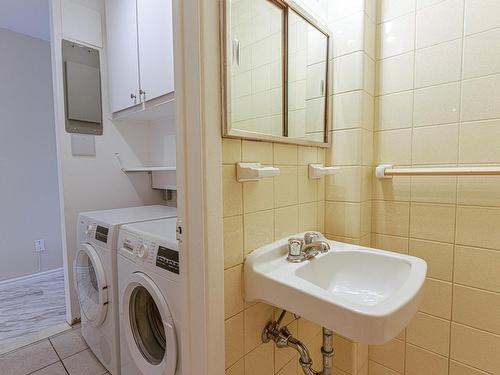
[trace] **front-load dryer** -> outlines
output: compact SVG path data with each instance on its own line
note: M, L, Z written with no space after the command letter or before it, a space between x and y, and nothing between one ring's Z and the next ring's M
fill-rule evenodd
M175 208L157 205L81 213L78 218L77 235L77 251L73 266L75 287L81 310L81 326L82 334L89 347L100 361L112 375L120 374L120 365L118 305L117 268L117 247L119 228L124 224L171 217L176 221L177 212Z
M120 326L121 375L180 375L180 337L179 330L181 319L181 299L179 265L179 250L176 238L176 219L165 219L156 221L125 225L120 230L118 249L118 274Z

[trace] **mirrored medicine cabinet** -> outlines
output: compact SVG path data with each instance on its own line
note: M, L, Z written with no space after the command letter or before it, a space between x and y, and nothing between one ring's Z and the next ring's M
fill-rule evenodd
M327 28L293 1L273 0L222 0L221 11L221 40L223 119L223 137L251 139L327 147L330 143L329 134L331 111L329 98L331 94L332 76L329 61L331 57L331 35Z

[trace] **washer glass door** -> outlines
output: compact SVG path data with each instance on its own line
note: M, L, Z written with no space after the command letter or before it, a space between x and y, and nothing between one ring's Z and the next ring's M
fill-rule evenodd
M153 298L144 286L137 286L133 291L131 296L129 310L130 308L130 322L135 341L146 360L154 365L159 365L165 356L167 343L162 319L157 306Z
M135 363L139 370L150 375L175 375L177 364L177 340L173 320L167 303L160 290L150 278L141 272L136 272L130 276L124 295L123 305L125 334L129 349Z
M77 293L82 313L89 322L95 326L102 324L105 318L107 310L107 285L103 267L98 255L94 248L88 244L83 244L78 250L74 263L74 274Z

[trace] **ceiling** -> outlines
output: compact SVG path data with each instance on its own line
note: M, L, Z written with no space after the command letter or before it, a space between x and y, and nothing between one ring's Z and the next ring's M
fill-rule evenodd
M41 39L50 41L50 29L49 6L49 0L0 0L0 27Z

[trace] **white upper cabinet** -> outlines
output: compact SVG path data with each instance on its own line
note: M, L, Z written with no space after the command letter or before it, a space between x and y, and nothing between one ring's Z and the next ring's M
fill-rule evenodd
M139 61L140 77L140 86L142 90L143 100L149 100L174 91L173 43L172 6L172 0L137 0L138 24Z
M106 0L107 37L108 66L109 86L109 95L111 111L114 112L127 108L139 103L139 66L136 22L137 16L136 0Z
M109 89L111 113L117 112L143 102L174 92L173 50L172 0L106 0L106 7Z

